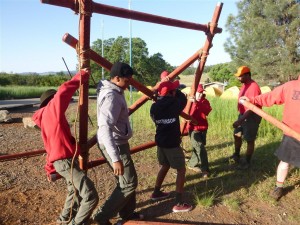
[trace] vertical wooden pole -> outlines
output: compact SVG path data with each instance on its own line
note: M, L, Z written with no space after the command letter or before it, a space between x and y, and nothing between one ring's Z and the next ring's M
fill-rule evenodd
M91 16L92 12L91 10L92 0L80 0L79 9L80 16L79 27L79 43L78 50L80 65L79 64L80 69L85 68L90 68L90 58L89 54L90 46L90 28ZM79 107L80 116L79 131L79 140L81 151L81 157L79 157L80 165L81 169L87 169L88 155L87 137L88 129L88 90L89 86L88 82L84 84L81 84L80 88Z

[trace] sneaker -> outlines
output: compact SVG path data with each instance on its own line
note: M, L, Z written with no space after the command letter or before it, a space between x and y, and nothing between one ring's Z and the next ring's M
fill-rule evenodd
M201 169L198 167L190 167L188 166L187 168L194 171L195 172L201 173Z
M152 193L151 198L152 200L156 201L165 199L169 197L170 195L170 193L168 192L164 192L160 191L156 193Z
M277 201L283 196L283 187L278 187L276 186L273 191L270 192L270 196Z
M202 178L208 178L210 174L209 172L205 171L204 170L201 174Z
M191 211L193 207L191 207L193 206L186 203L182 203L182 204L179 203L175 205L172 210L174 212L186 212Z
M239 163L240 157L238 154L234 153L233 155L229 157L229 162Z

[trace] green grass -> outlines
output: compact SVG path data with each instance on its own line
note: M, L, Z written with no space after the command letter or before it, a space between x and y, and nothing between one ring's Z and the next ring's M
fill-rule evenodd
M26 86L0 86L0 100L18 99L29 98L39 98L43 92L49 89L57 89L57 87L44 87ZM89 89L89 94L91 95L95 95L96 93L96 89L91 89L93 88Z

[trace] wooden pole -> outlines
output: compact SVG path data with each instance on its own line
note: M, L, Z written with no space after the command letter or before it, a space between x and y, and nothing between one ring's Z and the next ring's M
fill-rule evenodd
M199 55L200 55L200 60L197 68L195 73L195 77L190 91L189 96L193 98L194 97L203 72L207 57L208 57L210 49L212 45L213 38L215 34L221 12L222 11L223 3L219 2L216 7L211 21L210 26L209 32L206 33L207 37L204 45ZM186 114L190 114L190 111L192 103L191 101L188 101L184 111ZM185 122L181 124L181 132L183 133L184 129L185 131L186 122Z
M241 105L242 104L250 110L252 111L266 120L278 128L282 130L285 134L294 138L300 141L300 134L295 131L283 123L265 112L264 111L248 101L242 100L240 100Z
M79 46L77 46L77 52L79 56L79 65L80 69L86 68L90 69L90 58L89 54L90 48L90 26L92 10L91 11L92 0L83 0L79 2L79 14L80 18L79 25ZM79 141L80 145L81 153L79 157L80 168L85 170L87 169L88 155L87 137L88 131L88 94L89 82L80 85L79 108L80 117L79 130Z

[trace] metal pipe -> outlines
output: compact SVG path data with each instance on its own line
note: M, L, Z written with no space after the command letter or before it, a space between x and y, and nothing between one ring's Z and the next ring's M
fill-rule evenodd
M46 151L44 150L35 150L33 151L28 152L13 154L5 155L1 155L0 157L0 161L8 161L20 158L24 158L31 157L39 155L46 153Z
M150 14L122 8L111 6L93 2L93 12L106 15L124 18L136 20L153 23L177 27L206 32L210 29L208 25L199 24L180 20L164 17ZM217 33L221 33L222 29L217 27L216 32Z
M124 18L136 20L153 23L170 26L206 32L209 30L209 25L204 24L206 25L195 23L169 18L150 14L122 8L107 5L98 3L92 2L92 6L93 12L106 15ZM64 7L69 8L78 13L78 7L73 0L41 0L42 3L44 3ZM216 28L216 33L222 33L222 28Z
M252 111L266 120L278 128L282 130L285 134L294 138L300 141L300 134L295 131L289 127L285 124L268 114L261 109L249 102L244 100L240 100L241 105L242 104L250 110Z
M53 5L58 6L69 8L74 11L77 12L78 12L78 5L76 5L74 0L40 0L41 2L41 3Z
M199 55L200 55L200 60L197 69L196 69L194 81L191 87L190 93L189 96L191 97L195 96L195 94L203 72L207 57L208 57L210 48L212 47L212 41L214 36L216 32L218 22L222 9L223 3L219 2L216 7L211 21L210 26L209 32L206 33L207 37L204 45ZM187 114L191 113L190 112L191 107L192 103L191 101L188 101L184 111ZM186 122L184 122L181 127L181 132L185 131Z
M79 2L79 14L80 19L79 24L79 47L78 45L79 64L80 69L86 68L90 68L90 58L89 54L90 44L90 27L92 10L91 6L93 2L90 0L83 0ZM80 112L79 116L80 120L79 127L79 142L81 150L81 155L80 153L79 160L80 168L85 170L87 166L88 158L87 136L88 132L88 93L89 83L87 82L80 85L79 106L79 112Z

